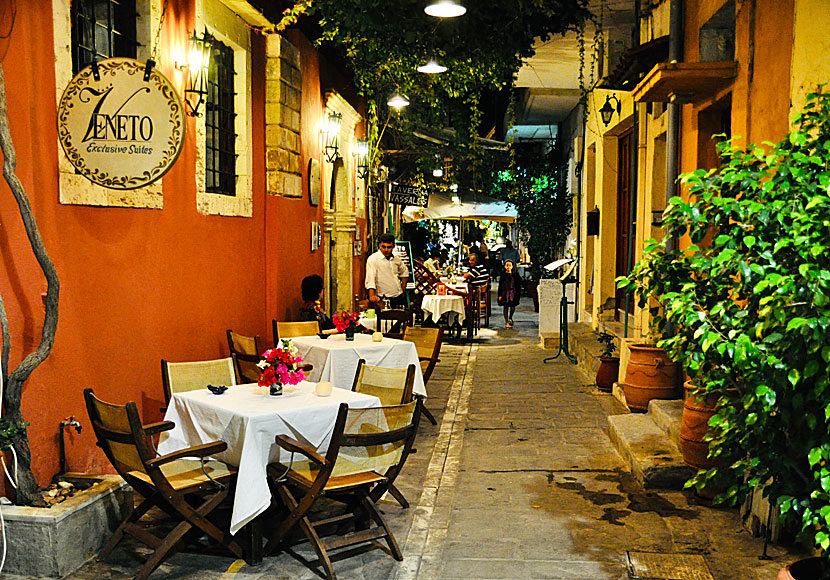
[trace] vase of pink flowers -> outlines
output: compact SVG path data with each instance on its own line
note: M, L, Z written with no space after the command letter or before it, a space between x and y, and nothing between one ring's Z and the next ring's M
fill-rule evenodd
M338 332L344 332L346 336L346 341L354 341L354 335L358 327L359 315L357 312L350 312L342 311L333 316L333 321Z
M257 365L261 371L258 386L269 386L270 394L275 396L282 395L284 384L295 385L305 379L304 371L299 367L303 360L298 354L297 349L289 339L283 339L277 348L267 350L262 354L262 358Z

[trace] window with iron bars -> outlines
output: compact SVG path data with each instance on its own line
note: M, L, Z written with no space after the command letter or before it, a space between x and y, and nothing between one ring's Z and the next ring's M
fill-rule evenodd
M71 5L71 22L73 75L94 61L112 57L123 57L136 58L137 41L136 36L136 22L137 16L135 0L72 0Z
M236 140L234 102L235 98L234 85L235 78L233 49L214 39L208 77L208 92L205 119L205 151L206 159L205 188L207 192L233 196L236 192L236 161L235 144Z

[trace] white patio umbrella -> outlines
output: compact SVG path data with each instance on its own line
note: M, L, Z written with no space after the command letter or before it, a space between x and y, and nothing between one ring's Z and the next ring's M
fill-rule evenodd
M459 232L463 232L463 220L485 220L512 223L516 221L517 215L517 209L512 204L494 199L480 194L465 194L464 199L453 203L451 195L440 193L429 194L428 204L426 208L418 206L407 206L402 213L402 220L407 223L429 219L436 219L459 220L460 224ZM459 245L458 263L461 264L461 254ZM460 245L464 240L459 240Z
M515 205L478 194L465 194L463 200L457 203L453 202L451 195L442 193L434 193L429 196L428 206L425 208L417 206L407 206L403 212L403 222L410 222L431 219L488 220L502 222L515 222L517 215Z

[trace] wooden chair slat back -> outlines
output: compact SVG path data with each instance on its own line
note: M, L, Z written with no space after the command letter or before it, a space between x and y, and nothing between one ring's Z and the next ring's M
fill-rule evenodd
M383 406L396 405L410 402L412 398L412 391L414 382L415 364L410 364L406 369L395 369L366 365L362 358L359 362L352 390L358 392L379 397Z
M257 365L264 350L259 336L250 337L228 330L227 333L229 348L235 364L237 380L237 383L250 383L258 381L261 371Z
M414 343L420 359L422 372L425 384L429 380L436 364L438 361L444 332L443 328L408 327L404 333L403 340L409 341Z
M290 338L302 336L312 336L318 334L320 330L318 321L307 321L283 322L274 320L272 323L274 336L274 343L276 346L281 338Z
M390 309L388 310L383 310L377 313L377 330L388 336L396 338L401 338L406 328L413 325L413 314L410 310Z
M117 405L105 402L95 397L90 388L84 391L88 412L99 444L113 465L122 477L128 472L133 471L147 472L145 466L144 461L151 458L146 447L143 450L147 456L142 458L142 451L136 444L128 410L128 405L135 407L135 402L127 405ZM137 408L134 412L137 421Z
M162 359L162 370L166 401L169 403L173 393L184 392L205 388L207 384L233 386L237 384L232 356L226 358L203 361L177 362L172 362Z
M416 426L414 422L417 401L411 401L405 404L364 409L349 409L337 459L346 458L348 462L341 462L340 469L336 464L335 469L336 475L348 475L369 471L382 473L400 464L413 439Z

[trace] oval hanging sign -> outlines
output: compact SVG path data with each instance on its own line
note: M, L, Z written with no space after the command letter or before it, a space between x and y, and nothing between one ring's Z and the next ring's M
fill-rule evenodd
M143 187L162 177L176 161L183 147L186 124L184 107L175 89L168 79L155 68L150 71L149 78L145 81L145 64L130 58L111 58L98 61L98 81L91 65L85 68L75 76L64 91L58 109L58 137L67 157L78 171L91 181L107 188L124 190Z

